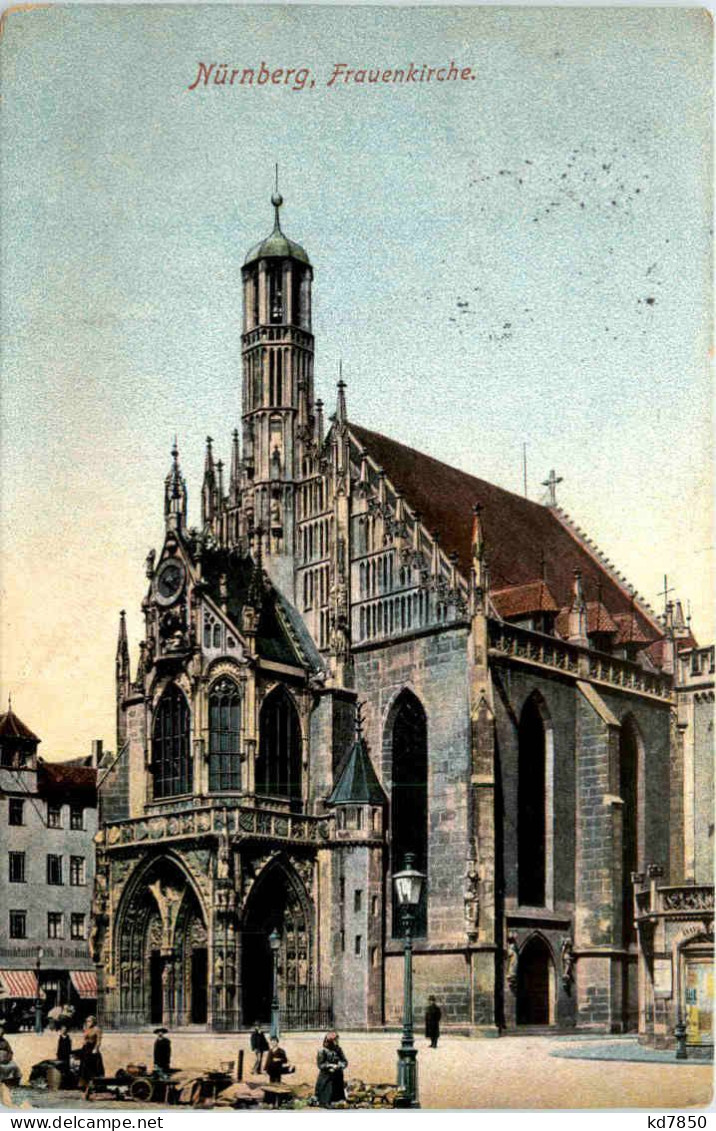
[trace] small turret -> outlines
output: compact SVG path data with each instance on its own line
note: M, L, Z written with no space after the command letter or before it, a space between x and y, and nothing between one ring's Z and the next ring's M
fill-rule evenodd
M202 487L202 525L205 529L210 526L214 518L216 507L216 475L214 465L212 446L213 440L209 435L206 440L206 449L204 475Z
M116 656L116 678L118 690L122 688L125 695L129 693L130 677L130 660L126 624L126 615L125 610L121 610L119 623Z
M336 808L336 831L339 839L363 839L382 836L383 813L387 798L374 769L363 732L361 704L357 704L355 719L355 737L349 753L326 805Z
M167 531L184 532L186 528L187 508L187 491L186 484L179 467L179 455L176 438L171 452L172 460L172 466L165 480L165 524Z

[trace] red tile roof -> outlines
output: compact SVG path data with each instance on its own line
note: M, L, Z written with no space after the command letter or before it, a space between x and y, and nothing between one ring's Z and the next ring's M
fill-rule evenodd
M43 794L61 794L69 796L74 796L81 793L96 796L96 788L97 772L94 767L80 766L73 762L48 762L40 759L38 767L38 793Z
M457 551L460 570L468 578L471 567L472 506L477 502L481 503L486 555L490 573L491 592L528 584L541 574L541 559L544 554L548 586L561 608L570 605L574 570L580 569L585 595L596 594L600 586L603 605L612 613L630 614L631 597L551 508L541 505L473 476L361 426L350 424L349 428L358 449L365 449L378 466L383 468L392 484L402 492L411 508L420 511L423 525L440 532L440 545L446 552ZM661 632L636 608L635 618L644 640L654 640Z
M618 626L602 603L596 602L587 602L587 609L588 635L596 633L614 634L618 633ZM558 634L566 639L568 635L568 627L569 607L565 607L560 612L555 623Z
M6 713L0 715L0 738L18 738L30 740L38 743L41 741L18 717L10 708Z
M614 619L617 623L617 634L614 640L615 645L630 643L639 644L647 644L654 640L655 632L645 633L637 613L627 612L629 613L614 613Z
M545 582L538 580L529 583L500 590L491 590L490 595L494 606L498 614L505 619L536 612L557 612L559 607Z

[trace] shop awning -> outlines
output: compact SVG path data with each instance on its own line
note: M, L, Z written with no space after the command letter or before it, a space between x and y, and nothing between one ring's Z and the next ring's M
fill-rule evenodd
M70 977L73 985L76 991L81 998L92 999L97 999L97 986L96 975L94 971L70 971Z
M0 998L15 998L36 999L38 995L38 985L35 972L30 970L4 970L0 971Z

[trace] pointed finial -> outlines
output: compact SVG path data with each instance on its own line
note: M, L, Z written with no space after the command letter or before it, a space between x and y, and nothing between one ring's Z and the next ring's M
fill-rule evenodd
M274 207L275 216L274 231L281 231L280 223L279 210L283 203L283 198L279 192L278 183L278 163L275 164L275 190L271 198L271 202Z
M365 706L365 701L357 701L355 707L355 728L356 738L359 739L362 737L363 729L363 710Z
M12 701L11 694L9 691L8 696L8 713L12 713Z
M345 424L347 417L347 413L345 391L346 385L342 378L342 363L339 363L339 368L340 378L337 384L338 391L337 404L337 409L336 418L339 424Z

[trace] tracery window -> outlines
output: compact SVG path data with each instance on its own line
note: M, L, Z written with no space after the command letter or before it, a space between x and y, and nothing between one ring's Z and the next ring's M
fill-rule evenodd
M240 725L241 703L239 688L235 682L227 677L223 677L211 687L209 699L209 788L211 792L240 789Z
M268 695L261 711L259 753L256 764L256 793L264 795L299 800L301 796L301 735L298 714L292 699L283 687L278 687Z
M153 753L152 766L154 778L153 797L159 799L189 793L192 788L192 769L190 753L190 712L186 699L177 686L171 685L163 694L155 713L153 731Z

